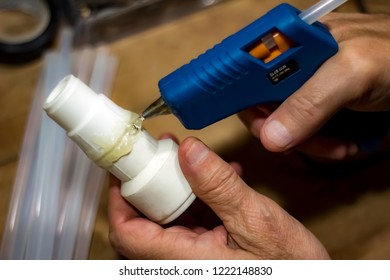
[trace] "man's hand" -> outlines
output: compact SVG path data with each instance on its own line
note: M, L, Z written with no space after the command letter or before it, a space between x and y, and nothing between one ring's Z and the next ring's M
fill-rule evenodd
M167 226L161 226L146 219L139 213L120 196L119 181L111 177L109 204L110 240L118 252L131 259L325 259L329 257L326 251L319 241L301 224L287 213L273 201L253 190L244 183L232 166L225 162L196 138L188 138L179 147L179 159L182 170L193 190L202 203L198 201L174 223Z
M339 139L321 137L315 134L336 112L343 108L359 111L390 111L390 72L387 67L390 63L390 16L386 15L345 14L333 13L325 17L324 22L339 44L339 49L338 53L325 62L307 82L276 109L268 106L263 106L259 108L252 108L239 115L241 119L255 136L259 137L264 146L270 151L279 152L286 151L292 148L296 148L310 155L334 159L342 159L350 155L354 155L359 151L356 143L346 142Z

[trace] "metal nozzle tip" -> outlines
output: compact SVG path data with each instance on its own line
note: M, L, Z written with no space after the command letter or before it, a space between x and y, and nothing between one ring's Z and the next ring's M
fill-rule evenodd
M148 119L157 116L166 114L170 114L171 112L169 108L161 97L158 99L145 109L143 113L141 114L141 118L146 119Z

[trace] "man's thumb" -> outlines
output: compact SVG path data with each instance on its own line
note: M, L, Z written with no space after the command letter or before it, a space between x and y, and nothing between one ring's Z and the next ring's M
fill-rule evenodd
M223 221L228 218L234 218L237 214L239 207L248 196L250 190L231 166L220 158L198 139L190 137L185 140L179 147L179 160L182 171L192 188L194 193L214 211L219 217Z
M260 138L263 144L268 150L278 152L285 151L296 146L314 134L345 104L350 101L352 97L347 94L351 89L350 81L346 78L340 79L335 79L335 77L342 76L344 70L339 66L336 58L331 58L298 90L282 103L266 120L260 132Z

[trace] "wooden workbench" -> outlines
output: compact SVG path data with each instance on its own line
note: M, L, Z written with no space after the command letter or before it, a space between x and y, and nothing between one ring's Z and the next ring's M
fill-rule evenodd
M263 151L259 143L251 137L235 116L200 131L187 131L173 116L164 116L148 122L145 128L156 137L165 131L173 132L181 139L190 135L197 136L228 160L238 160L244 165L244 179L255 188L273 198L311 229L325 245L334 258L390 258L390 182L388 172L390 164L389 159L375 161L372 165L359 167L355 172L334 176L316 170L294 155L276 155ZM120 105L138 113L158 97L157 84L159 79L233 32L246 25L281 1L234 0L116 41L107 45L108 49L119 58L120 64L113 86L112 99ZM20 66L0 66L0 238L6 218L21 145L30 106L42 64L40 60ZM114 259L119 257L108 243L107 208L106 187L102 195L90 252L90 259ZM368 2L370 11L390 12L389 4L384 0L377 0ZM291 0L290 3L303 10L315 1L301 0ZM355 11L354 3L349 3L340 10L347 11Z

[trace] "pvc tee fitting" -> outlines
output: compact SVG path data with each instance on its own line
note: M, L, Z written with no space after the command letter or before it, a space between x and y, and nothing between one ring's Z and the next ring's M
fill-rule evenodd
M134 122L139 117L135 113L125 110L114 103L103 94L97 94L82 82L70 74L58 83L44 104L44 109L51 118L67 131L68 135L86 154L92 160L101 167L106 169L122 181L120 194L148 218L158 223L163 224L171 222L186 210L191 204L195 197L179 166L177 155L178 148L176 143L169 139L157 140L150 136L145 130L135 128Z

